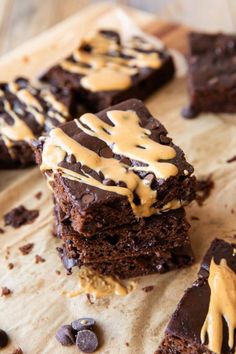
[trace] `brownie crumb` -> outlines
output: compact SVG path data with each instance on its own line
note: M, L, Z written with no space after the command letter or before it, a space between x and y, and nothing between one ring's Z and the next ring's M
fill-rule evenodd
M8 269L12 270L14 268L14 264L13 263L9 263L8 265Z
M60 275L62 273L58 270L56 270L56 274Z
M35 198L39 200L39 198L40 200L42 196L42 192L38 191L40 192L38 192L35 194Z
M195 216L191 216L191 220L195 220L199 221L200 220L199 217Z
M23 255L28 255L32 250L34 246L34 243L29 243L21 247L19 247L19 249Z
M40 263L44 263L46 260L42 257L39 255L35 255L35 262L36 264Z
M11 353L14 354L24 354L21 348L17 348Z
M37 210L30 210L26 209L23 205L21 205L17 207L11 210L11 211L4 215L5 226L9 225L15 228L18 228L23 225L33 223L35 220L39 215L39 211Z
M4 330L0 329L0 349L5 348L7 345L9 341L9 338L7 334Z
M126 342L125 344L128 348L129 346L129 342Z
M202 206L205 200L210 196L211 192L214 187L214 180L213 182L212 177L211 175L204 179L198 179L197 182L197 191L196 200L199 206Z
M6 233L4 232L6 231L2 228L0 228L0 234Z
M235 162L236 160L236 155L226 161L228 163Z
M12 294L12 292L9 288L5 287L2 287L1 290L1 296L8 296Z
M143 286L142 290L147 293L153 290L154 288L154 286L152 285L144 287Z

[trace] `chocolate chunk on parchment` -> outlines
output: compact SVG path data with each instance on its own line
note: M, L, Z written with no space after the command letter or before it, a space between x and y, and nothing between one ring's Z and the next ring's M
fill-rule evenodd
M29 210L22 205L20 205L4 215L5 226L9 225L15 228L18 228L23 225L33 223L35 220L39 215L39 211L37 210Z
M75 344L75 336L76 332L74 330L71 325L62 325L58 330L56 334L56 338L60 344L61 344L64 346L70 346L74 344Z
M95 352L98 347L98 339L96 335L93 331L89 330L82 330L80 331L79 331L76 337L76 344L81 351L85 353L91 353Z
M0 329L0 349L3 348L5 348L7 345L9 341L9 338L7 334L4 330Z
M44 263L46 260L42 257L39 255L35 255L35 262L36 264L40 263Z
M23 255L28 255L32 250L34 246L34 243L29 243L21 247L19 247L19 249Z
M12 294L12 291L7 287L2 287L1 290L1 296L8 296Z

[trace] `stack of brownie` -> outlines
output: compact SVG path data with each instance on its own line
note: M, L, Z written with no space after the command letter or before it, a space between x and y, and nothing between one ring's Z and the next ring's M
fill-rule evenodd
M56 232L62 243L59 253L66 268L70 269L75 266L85 266L106 275L115 275L121 278L132 277L156 272L160 273L192 263L193 257L188 233L189 225L185 218L184 206L195 198L195 179L192 166L187 162L181 149L173 144L162 124L153 117L140 100L131 99L95 114L87 113L76 119L52 130L47 137L41 138L35 145L36 158L52 189L55 203Z

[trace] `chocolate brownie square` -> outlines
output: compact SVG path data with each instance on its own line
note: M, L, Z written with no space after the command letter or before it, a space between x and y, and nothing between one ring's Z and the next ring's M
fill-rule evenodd
M55 204L54 210L56 225L56 233L65 245L68 254L70 254L70 258L75 257L80 265L85 265L94 261L99 262L113 261L117 259L132 257L153 253L163 252L175 248L183 249L190 244L188 233L190 226L186 220L185 216L185 212L183 208L167 212L162 215L154 215L149 218L146 218L132 224L127 224L111 229L99 232L92 237L87 237L73 230L70 222L60 208L58 204Z
M156 354L228 354L235 353L236 345L236 310L236 244L226 242L220 239L215 239L212 243L204 258L198 275L198 279L194 282L191 288L187 289L167 327L165 337Z
M190 100L189 107L184 109L182 113L187 118L192 118L196 116L201 112L217 112L236 113L236 36L221 33L215 34L209 34L192 32L189 36L189 60L188 58L189 68L188 85Z
M139 219L169 210L179 208L187 204L195 198L196 179L193 175L193 167L186 161L183 151L172 142L162 124L154 118L141 101L132 99L111 107L97 114L86 114L77 119L51 131L48 137L41 139L35 146L37 160L41 165L41 169L47 178L52 188L56 201L71 221L73 229L89 237L99 231L134 222Z
M23 167L34 163L34 155L30 145L31 140L38 137L52 128L72 119L72 115L76 108L74 99L72 93L66 90L52 88L51 92L49 89L39 89L31 85L27 79L19 78L13 82L7 83L0 83L0 168Z
M64 59L47 71L41 78L43 81L47 82L56 87L73 89L86 104L91 112L97 112L115 104L134 97L143 99L170 80L173 76L175 71L173 60L168 50L158 48L152 43L141 37L131 37L125 40L120 36L118 32L107 30L100 30L84 37L75 50L68 58Z

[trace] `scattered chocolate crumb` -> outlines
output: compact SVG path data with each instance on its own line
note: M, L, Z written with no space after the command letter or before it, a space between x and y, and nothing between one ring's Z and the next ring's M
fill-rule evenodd
M11 353L14 354L24 354L21 348L17 348Z
M58 270L56 270L56 274L60 275L62 273Z
M142 290L147 293L153 290L154 288L154 286L152 285L144 287L143 286Z
M9 263L8 266L8 267L11 271L14 267L14 264L13 263Z
M210 174L207 178L203 179L198 179L197 182L197 186L196 190L197 190L196 196L196 200L199 206L202 206L205 200L209 197L211 192L214 187L214 182L211 175Z
M6 231L2 228L0 228L0 234L6 233L4 232Z
M126 342L125 344L128 348L129 346L129 342Z
M7 334L4 330L0 329L0 349L5 348L7 345L9 341L9 338Z
M236 155L226 161L228 163L235 162L236 160Z
M42 257L39 255L35 255L35 262L36 264L40 263L44 263L46 260Z
M200 220L199 217L195 216L191 216L191 220Z
M234 209L231 209L231 214L234 214Z
M19 247L19 249L23 255L28 255L32 250L34 246L34 243L29 243L21 247Z
M11 210L11 211L4 215L5 226L9 225L15 228L19 228L21 226L25 224L33 223L36 218L38 217L39 213L39 211L37 210L30 210L26 209L23 205L21 205L17 207Z
M5 287L2 287L1 290L1 296L8 296L12 294L12 292L9 288Z
M35 194L35 198L39 200L39 198L40 200L42 196L42 192L38 191L40 192L38 192Z
M86 296L90 304L94 304L95 303L93 300L92 302L93 298L90 294L86 294Z

